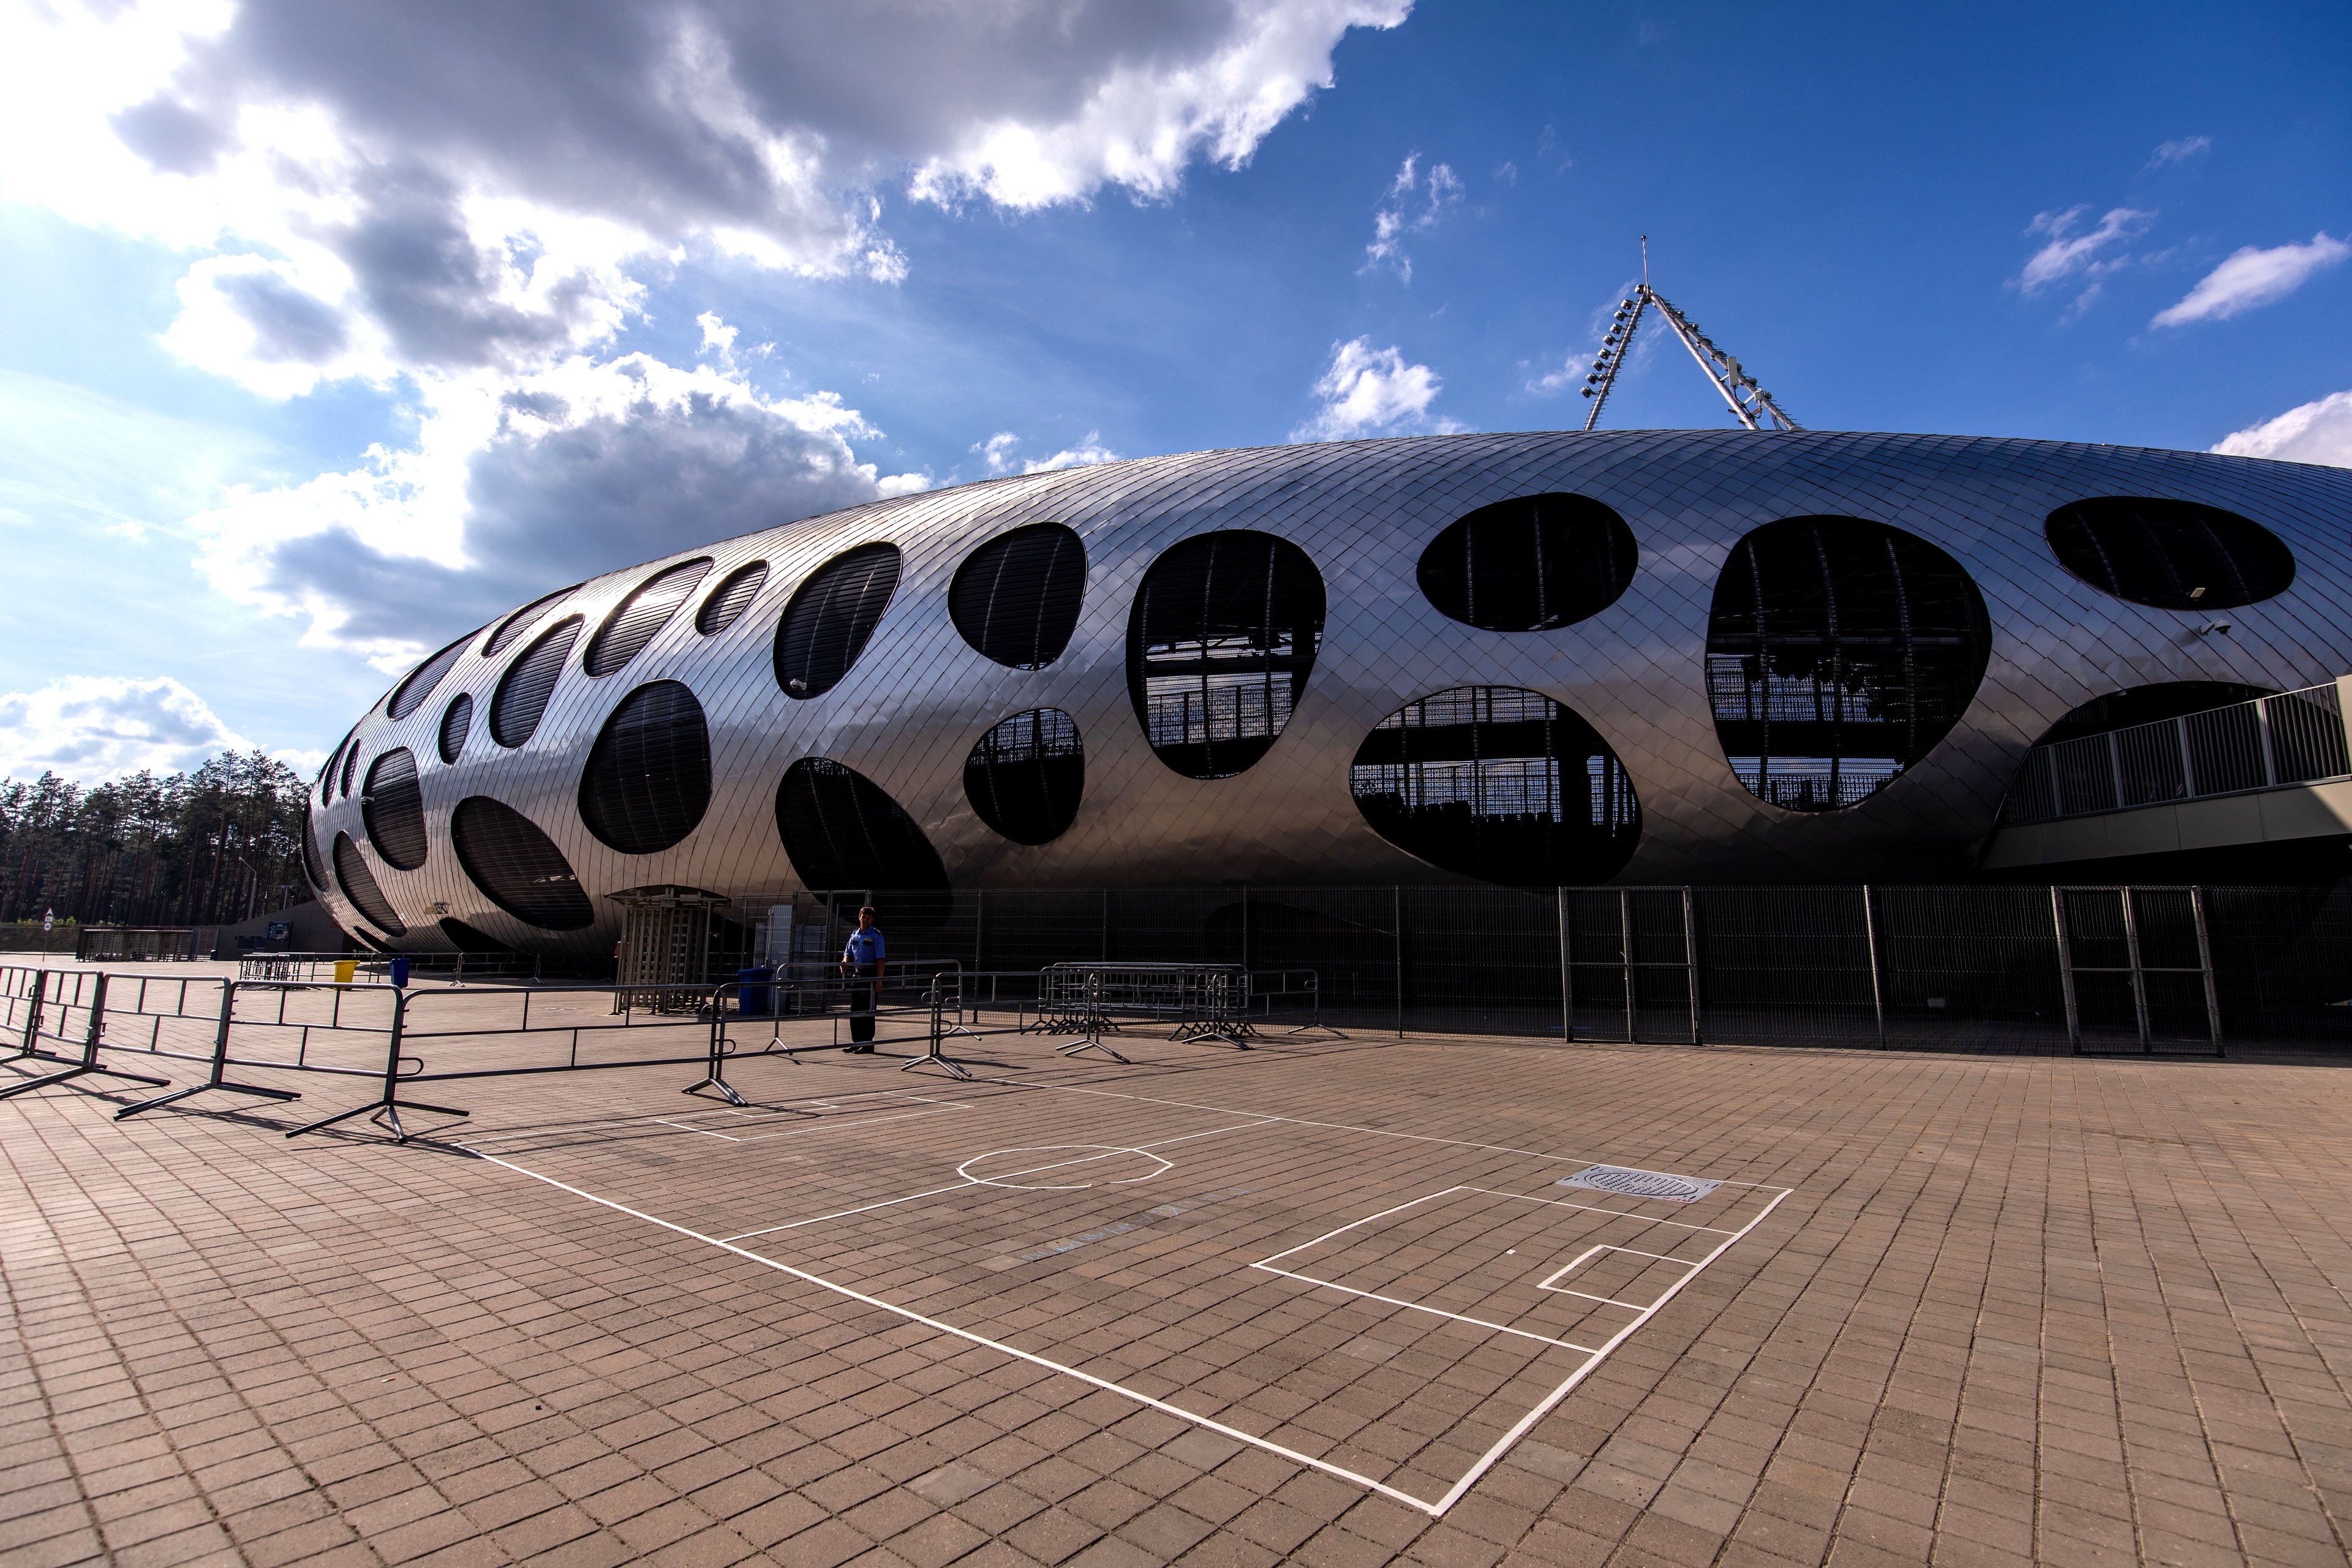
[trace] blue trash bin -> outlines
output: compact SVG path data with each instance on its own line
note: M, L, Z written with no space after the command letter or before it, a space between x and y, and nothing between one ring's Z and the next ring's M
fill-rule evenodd
M768 1016L772 1010L772 985L775 973L773 966L758 966L740 969L737 972L739 1014L744 1017Z
M390 983L395 987L404 988L409 984L411 959L405 955L394 955L388 962Z

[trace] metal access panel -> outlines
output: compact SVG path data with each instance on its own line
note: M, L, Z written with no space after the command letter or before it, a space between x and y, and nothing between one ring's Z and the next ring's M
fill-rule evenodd
M1559 893L1564 1010L1570 1039L1699 1043L1700 1037L1694 922L1690 889L1671 887L1563 889Z
M2075 1052L2198 1050L2222 1053L2222 1037L2201 889L2192 887L2053 887L2052 893L2071 1042Z

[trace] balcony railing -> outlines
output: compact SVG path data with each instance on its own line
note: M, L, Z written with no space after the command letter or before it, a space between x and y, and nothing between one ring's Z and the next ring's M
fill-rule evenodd
M2028 753L2003 806L2001 823L2015 826L2352 776L2352 757L2338 685L2329 683L2183 716L2033 747Z

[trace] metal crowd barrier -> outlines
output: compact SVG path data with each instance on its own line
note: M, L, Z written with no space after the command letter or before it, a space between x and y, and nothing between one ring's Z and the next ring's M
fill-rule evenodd
M2352 737L2347 737L2341 686L2333 682L2186 715L2038 746L2028 752L2003 808L2003 824L2022 825L2322 781L2352 774Z

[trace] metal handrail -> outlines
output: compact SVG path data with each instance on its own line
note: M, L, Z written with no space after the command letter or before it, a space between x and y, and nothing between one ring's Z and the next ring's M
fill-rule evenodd
M2172 718L2035 746L2030 750L2002 805L2001 825L2022 826L2188 800L2211 798L2352 777L2352 734L2347 734L2341 682L2331 682Z

